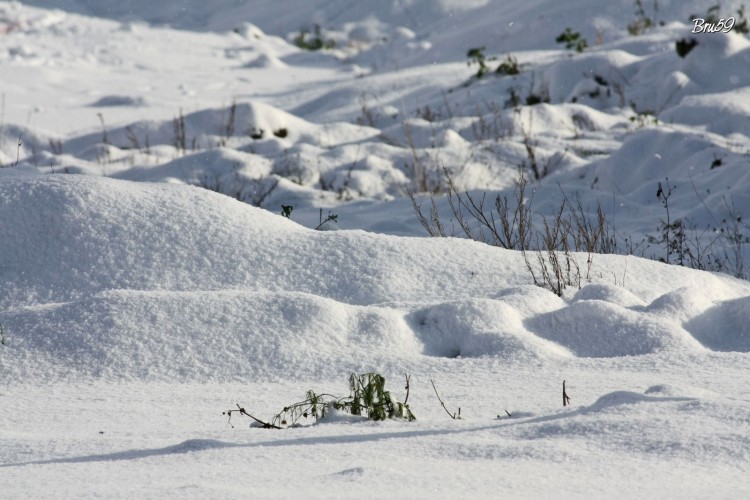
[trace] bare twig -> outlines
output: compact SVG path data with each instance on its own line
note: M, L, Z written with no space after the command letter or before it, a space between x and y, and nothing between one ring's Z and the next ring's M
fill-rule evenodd
M562 395L563 399L563 406L566 406L570 404L570 399L567 394L566 389L566 383L564 379L563 384L563 391Z
M410 376L409 374L405 374L406 387L405 385L406 395L403 404L406 405L408 401L410 388ZM0 327L2 326L1 324Z
M283 429L280 427L272 424L261 420L246 412L247 411L238 404L237 405L238 410L228 410L222 413L228 416L228 422L231 426L231 417L232 413L237 412L250 418L261 425L265 429Z
M6 104L5 93L0 94L0 150L4 143L4 126L5 110Z
M174 134L173 143L176 150L180 151L184 154L187 148L187 139L185 117L181 108L179 111L179 116L173 119L173 126Z
M458 410L458 414L455 413L451 414L451 413L447 408L445 404L441 398L440 397L435 386L434 381L430 380L437 398L448 415L453 419L460 419L460 407Z
M19 136L17 144L17 157L15 163L11 166L16 167L17 167L20 157L20 152L22 145L22 134L23 136L22 132Z
M102 129L102 143L106 145L110 145L109 141L107 128L105 123L104 118L102 113L97 113L97 115L101 123Z

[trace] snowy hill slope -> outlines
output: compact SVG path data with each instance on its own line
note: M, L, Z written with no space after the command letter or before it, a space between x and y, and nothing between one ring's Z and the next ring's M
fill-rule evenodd
M178 0L31 0L0 3L0 491L3 498L352 498L496 498L742 498L750 496L750 326L748 278L750 233L748 93L750 46L739 25L729 33L691 33L693 16L744 16L740 0L704 1L534 1ZM457 188L492 206L497 196L515 200L519 169L528 181L525 202L537 232L566 206L605 226L609 254L526 252L538 279L544 262L562 256L572 276L560 296L535 283L522 253L460 238L426 238L407 193L428 211L433 204L447 234L463 234L448 200L446 170ZM340 415L280 431L257 429L246 416L221 414L240 405L266 420L311 390L345 397L350 373L382 372L394 397L407 400L417 421L365 422ZM589 43L582 53L555 40L570 27L567 37ZM725 273L707 272L661 263L659 259Z
M282 27L267 24L288 22L275 3L212 3L181 10L179 2L160 5L161 14L140 4L70 3L60 7L115 18L116 22L17 4L0 4L8 32L0 41L8 82L32 80L33 86L12 85L6 90L5 123L0 132L2 161L47 173L81 173L144 181L175 182L205 187L277 213L282 205L295 207L293 218L311 228L318 224L320 210L339 214L339 227L397 234L424 235L405 196L408 191L446 193L445 166L459 189L489 190L509 198L521 164L531 178L530 163L545 177L534 182L536 222L557 212L563 193L571 199L580 196L584 210L593 214L600 205L617 231L618 251L667 261L660 228L668 216L686 231L680 252L692 251L693 266L745 277L750 266L750 252L736 251L749 241L746 153L750 147L742 101L750 80L748 39L737 32L690 34L689 14L708 9L699 3L669 2L645 10L651 21L666 20L634 36L625 29L636 17L631 2L613 3L590 19L571 14L570 25L589 40L590 48L579 54L554 41L567 17L554 16L560 24L546 26L553 14L540 3L499 6L491 1L459 6L444 2L410 4L407 8L421 13L419 27L396 26L394 19L407 20L400 2L316 4L316 15L331 18L320 35L335 42L335 49L312 52L295 47L296 21ZM160 16L196 16L182 26L203 30L214 25L202 8L243 25L230 32L183 31L127 21L135 17L154 22ZM477 80L475 64L467 68L467 49L483 45L491 73ZM492 69L509 55L517 58L519 75L496 75ZM656 194L659 183L675 188L668 215ZM674 44L680 39L699 42L684 58L677 54ZM726 3L720 12L733 14L740 4ZM444 198L436 202L442 213L450 218ZM185 50L163 59L174 44ZM290 20L307 11L286 9ZM511 37L496 30L514 29ZM590 8L582 1L576 13Z
M0 215L2 219L0 286L3 292L0 320L11 336L1 360L6 375L18 379L90 376L120 379L274 379L294 369L308 376L416 364L423 356L454 357L493 356L508 362L551 357L615 357L662 352L695 353L708 349L746 352L750 347L741 308L750 293L749 283L634 258L596 256L590 282L568 291L569 303L534 285L519 253L461 240L401 238L354 231L320 232L306 229L284 218L201 189L76 176L3 176ZM716 330L709 318L719 316L737 327L731 334ZM620 272L627 285L614 286ZM308 355L313 360L293 369Z

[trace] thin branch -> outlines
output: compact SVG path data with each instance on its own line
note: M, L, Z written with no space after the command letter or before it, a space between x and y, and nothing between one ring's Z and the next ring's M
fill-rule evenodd
M403 403L406 407L407 402L408 402L410 387L410 375L406 374L405 373L406 384L405 388L406 392L406 395Z
M564 379L563 384L563 390L562 394L563 400L563 406L566 406L570 404L570 399L567 394L566 391L566 383Z
M430 381L432 385L437 398L446 412L451 418L455 420L455 419L460 418L460 409L459 407L458 414L458 418L455 413L453 414L448 410L445 404L441 398L440 397L433 381L430 378Z
M22 142L22 137L23 133L22 132L19 136L17 144L17 157L15 162L12 167L17 167L18 164L20 159L20 151L23 143Z
M230 421L232 413L237 412L250 418L261 425L263 428L270 429L283 429L280 427L272 424L261 420L246 412L247 411L238 404L237 405L238 410L229 410L223 413L224 414L228 415Z

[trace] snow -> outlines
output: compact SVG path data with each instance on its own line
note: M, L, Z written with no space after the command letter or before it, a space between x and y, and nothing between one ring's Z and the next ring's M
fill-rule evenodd
M742 498L750 495L750 312L746 215L750 206L748 108L750 41L739 33L691 34L690 15L705 12L704 2L659 2L656 27L636 36L627 34L635 3L576 0L561 7L549 0L509 3L489 1L191 1L0 1L0 278L0 488L3 498L293 498L383 498L606 497ZM462 191L510 198L530 143L549 176L528 181L535 224L556 213L564 196L594 215L598 203L612 225L620 254L572 253L582 278L559 295L535 285L522 253L461 238L445 194L444 166ZM260 429L243 415L221 415L239 405L265 420L311 391L345 396L350 373L381 372L396 399L407 397L417 421L369 422L335 410L322 420L279 431ZM659 238L667 219L681 222L701 270L658 261L668 257ZM478 68L466 65L466 50L483 46L487 57L517 56L521 74L473 76ZM407 193L428 208L433 198L451 238L426 238ZM335 48L311 53L293 45L302 28L313 36L315 23ZM590 41L581 55L553 41L569 25ZM693 36L699 43L686 57L675 54L674 41ZM722 13L735 13L740 2L722 2ZM563 380L572 404L561 405ZM548 101L525 106L531 93ZM281 217L281 206L294 206L290 218ZM655 195L660 182L669 202Z

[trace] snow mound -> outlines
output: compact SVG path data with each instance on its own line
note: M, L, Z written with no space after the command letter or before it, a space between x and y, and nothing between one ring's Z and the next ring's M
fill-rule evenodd
M464 358L493 357L508 363L577 357L613 357L663 353L695 353L707 349L748 351L747 331L731 337L714 318L725 318L726 325L745 325L748 286L737 280L628 257L630 289L596 282L565 298L531 285L521 254L465 240L394 237L355 231L317 232L286 219L210 191L182 185L146 183L77 175L23 175L15 170L0 174L0 256L0 324L4 324L7 340L0 361L3 372L13 379L105 378L159 380L232 380L332 376L348 371L394 370L437 357ZM604 266L616 269L624 257L598 256ZM660 269L661 280L645 280Z
M750 352L750 297L725 301L707 309L701 314L695 316L685 324L685 328L693 334L699 342L710 349L718 351L729 351Z
M611 357L641 355L655 353L667 350L692 351L701 351L701 346L691 335L676 324L638 313L615 304L598 300L580 300L561 310L531 318L526 323L526 327L541 337L565 346L578 356L587 357Z
M189 381L303 378L326 375L332 378L341 373L388 368L389 352L397 352L396 359L405 360L419 352L420 346L398 311L374 307L351 306L312 295L287 292L168 292L106 291L80 301L17 309L0 314L0 321L13 334L12 345L0 362L5 374L20 379L35 370L41 377L52 380L67 376L107 378Z
M419 337L424 342L427 354L451 358L460 357L497 356L507 360L521 360L551 355L570 356L567 351L552 343L539 338L527 331L523 326L522 317L519 311L510 305L498 300L484 299L472 299L466 301L447 303L429 307L414 313L414 319L418 324Z
M643 301L632 293L622 287L619 287L607 284L593 284L582 288L576 293L572 299L573 302L588 300L599 300L619 305L628 308L632 308L646 305Z

